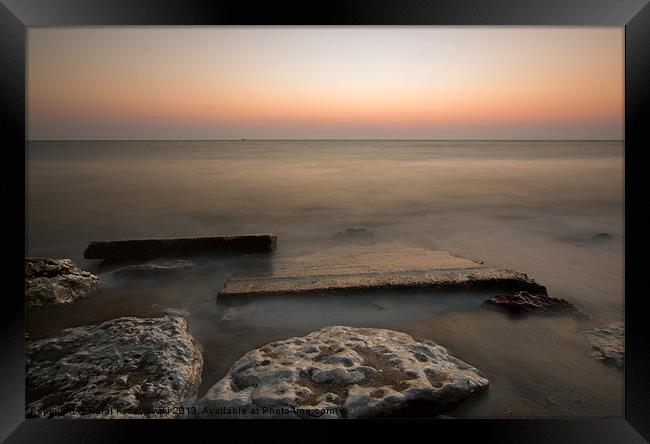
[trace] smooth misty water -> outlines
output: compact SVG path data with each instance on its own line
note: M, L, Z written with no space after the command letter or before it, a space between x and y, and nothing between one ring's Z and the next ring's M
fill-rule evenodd
M71 258L99 275L106 283L100 295L71 305L30 311L27 326L32 337L46 336L61 328L127 315L157 315L164 312L180 313L188 319L192 332L204 348L205 364L200 396L223 375L235 360L253 347L334 324L391 328L436 341L458 357L479 368L492 381L488 391L459 407L454 416L503 417L623 416L623 374L594 360L579 331L623 319L623 183L623 142L311 141L123 141L115 142L31 142L28 147L28 254ZM588 322L568 318L517 318L479 308L487 294L373 294L342 298L322 297L270 299L228 309L215 303L215 293L233 272L271 267L275 257L299 257L337 244L334 234L349 227L364 227L374 232L378 243L446 250L493 265L524 271L548 288L551 295L568 299L592 316ZM196 270L172 278L118 279L81 256L88 241L161 236L188 236L247 233L277 232L279 249L271 256L199 259ZM611 234L609 241L592 239L598 232Z

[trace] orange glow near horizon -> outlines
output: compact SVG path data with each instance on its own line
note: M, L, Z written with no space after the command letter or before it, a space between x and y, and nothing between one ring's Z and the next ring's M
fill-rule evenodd
M623 138L623 28L362 28L227 28L30 28L28 35L28 137L32 139L153 138L595 138Z

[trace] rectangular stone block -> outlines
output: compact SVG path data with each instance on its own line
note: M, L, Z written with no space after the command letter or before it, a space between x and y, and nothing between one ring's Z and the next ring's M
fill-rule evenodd
M183 238L162 238L122 240L93 242L89 244L84 253L86 259L124 260L129 259L147 259L160 257L191 256L204 254L223 253L245 254L256 253L266 253L271 252L276 248L277 238L276 234L250 234L252 235L195 237Z
M435 251L419 248L406 248L395 250L351 249L335 249L311 256L274 262L272 271L251 275L234 275L217 294L218 301L225 304L240 303L252 298L279 295L298 295L340 293L353 293L363 291L395 290L458 289L488 289L517 291L522 290L545 293L546 289L523 273L486 266L471 260L453 255L445 251Z

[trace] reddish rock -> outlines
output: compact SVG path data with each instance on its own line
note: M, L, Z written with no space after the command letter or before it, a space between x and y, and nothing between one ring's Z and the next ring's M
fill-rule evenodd
M483 302L484 307L502 310L511 313L533 313L556 314L570 314L580 318L588 317L572 304L564 299L551 297L543 294L531 294L525 291L520 291L514 293L497 295L490 298Z

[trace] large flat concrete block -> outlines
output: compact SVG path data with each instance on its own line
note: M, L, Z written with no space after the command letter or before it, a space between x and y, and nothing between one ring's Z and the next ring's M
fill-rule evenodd
M382 249L335 248L321 253L282 261L274 261L271 271L250 275L237 275L230 278L217 296L219 301L226 304L245 301L251 298L276 295L338 293L352 293L362 291L385 290L452 289L486 289L518 291L523 290L544 294L547 290L523 273L486 266L471 260L453 255L445 251L434 251L420 248Z

